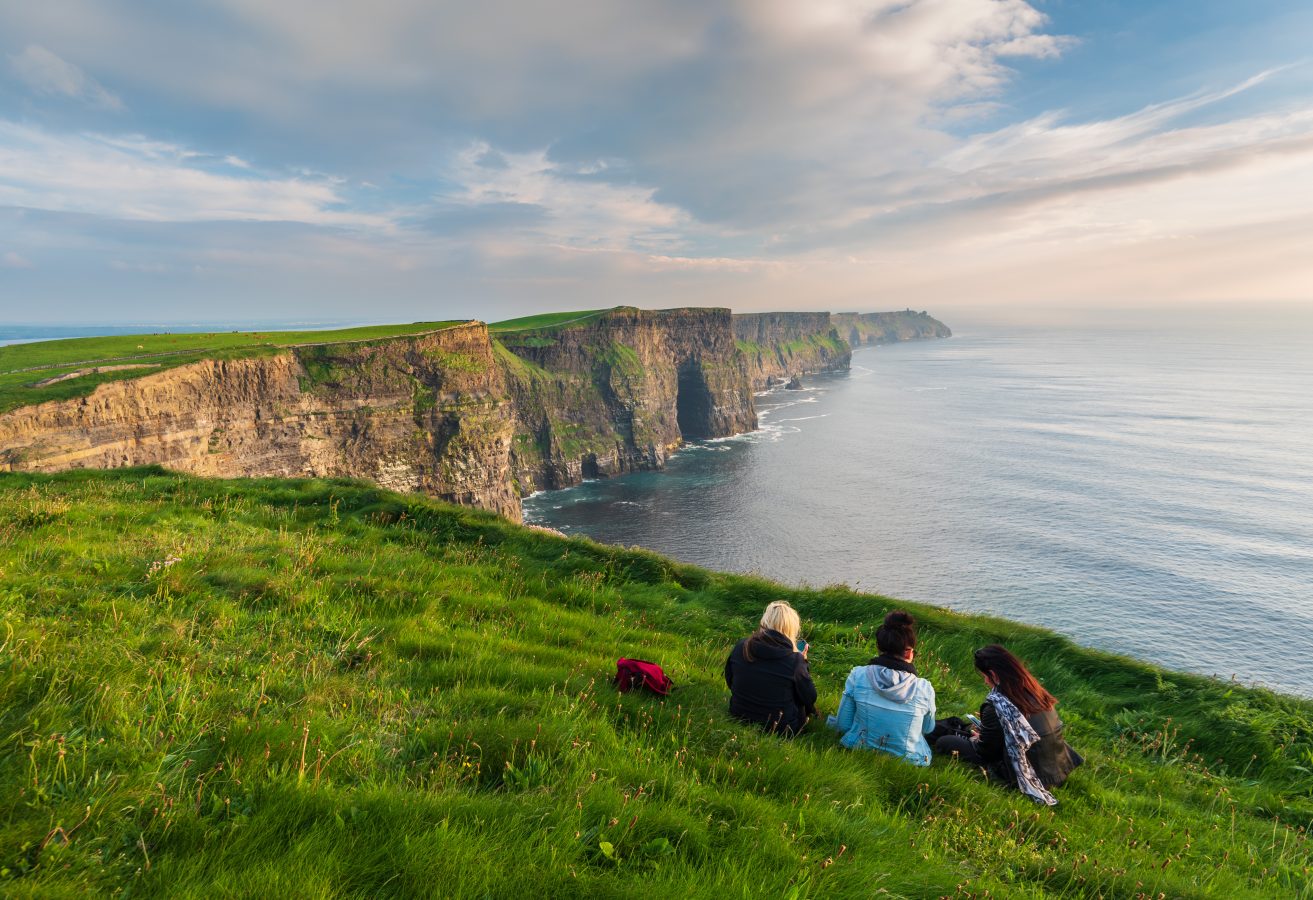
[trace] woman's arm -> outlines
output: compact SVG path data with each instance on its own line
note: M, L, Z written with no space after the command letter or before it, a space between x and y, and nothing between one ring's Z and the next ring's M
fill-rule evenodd
M805 658L801 658L801 654L797 654L798 658L794 674L794 688L800 707L810 715L814 714L817 697L817 691L810 675L809 668Z
M980 713L981 725L979 734L975 740L977 752L986 763L991 762L1004 758L1006 753L1003 730L994 707L992 703L986 702L981 705Z
M935 728L937 712L935 692L933 686L927 683L929 708L927 713L923 716L923 734L929 735Z
M827 718L827 725L836 730L845 733L851 729L855 718L856 704L851 688L845 687L837 715Z

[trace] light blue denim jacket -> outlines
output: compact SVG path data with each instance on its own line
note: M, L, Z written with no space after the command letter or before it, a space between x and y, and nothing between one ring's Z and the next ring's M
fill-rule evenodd
M932 751L925 737L935 726L936 704L934 689L928 680L909 673L874 665L854 667L847 679L838 714L827 719L827 726L843 733L841 744L848 748L877 749L906 759L919 766L929 766Z

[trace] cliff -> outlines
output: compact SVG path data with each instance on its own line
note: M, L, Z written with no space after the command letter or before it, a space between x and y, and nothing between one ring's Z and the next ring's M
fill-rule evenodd
M680 309L649 311L620 307L568 325L499 332L496 338L516 420L512 465L520 491L565 487L586 478L661 467L669 454L687 440L727 436L757 427L745 361L737 350L729 309Z
M854 347L908 341L951 337L952 332L946 325L924 312L916 312L909 310L873 313L834 313L831 318L839 333Z
M335 333L335 341L310 333L122 337L90 342L9 349L0 376L0 400L17 406L0 413L0 471L47 472L156 464L202 476L344 476L520 517L520 497L529 491L565 487L586 479L663 466L669 454L686 441L727 436L756 428L752 391L801 373L847 369L850 353L844 329L864 343L947 335L947 329L926 315L907 312L845 317L839 331L827 313L773 313L732 316L728 309L620 309L544 315L490 327L478 322L380 326Z
M484 324L470 323L414 337L302 347L251 358L203 360L133 379L99 385L88 397L28 406L0 415L0 471L51 471L158 464L189 473L220 476L303 475L362 477L396 490L418 491L453 502L484 507L518 519L520 505L510 477L511 418L506 407L506 387Z
M772 313L737 314L733 318L734 330L738 348L744 357L753 390L761 390L799 375L821 372L846 371L850 366L851 348L833 324L829 313L794 312Z
M452 502L486 508L518 520L521 493L576 484L583 478L658 467L684 440L726 436L757 427L744 360L736 348L728 309L641 310L621 308L547 327L502 331L494 342L485 324L473 322L416 335L300 346L243 358L207 359L96 386L87 396L29 405L0 414L0 471L50 471L157 464L201 476L344 476L364 478L393 490L416 491Z

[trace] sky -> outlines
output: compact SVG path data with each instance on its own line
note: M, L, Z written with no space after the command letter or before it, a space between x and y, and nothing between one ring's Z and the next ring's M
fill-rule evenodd
M1065 309L1255 305L1313 306L1313 5L1303 0L1031 0L559 0L553 1L343 0L0 0L0 322L395 321L470 317L490 320L550 309L713 305L745 310L981 310L1012 305Z

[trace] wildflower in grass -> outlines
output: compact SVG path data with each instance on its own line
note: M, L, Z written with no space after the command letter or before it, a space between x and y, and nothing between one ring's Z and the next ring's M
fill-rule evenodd
M172 555L168 555L165 559L153 561L150 566L146 575L146 581L151 581L156 574L182 561L181 557Z

